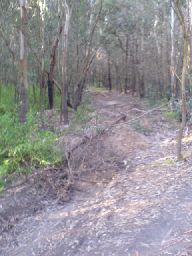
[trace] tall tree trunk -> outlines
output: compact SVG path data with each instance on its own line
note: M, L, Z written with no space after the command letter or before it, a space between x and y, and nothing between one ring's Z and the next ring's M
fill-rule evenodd
M131 55L131 70L132 68L131 73L131 92L134 97L136 90L136 66L134 54L135 50L134 47L135 49L134 39L132 42L133 46L132 44Z
M59 42L61 34L62 34L63 30L63 20L62 22L63 17L61 17L59 21L58 29L58 33L56 37L51 50L50 63L50 68L48 74L48 93L49 109L52 109L54 104L53 94L54 88L54 75L56 63L56 55Z
M65 126L66 124L67 126L69 122L68 115L68 106L67 102L68 98L68 88L67 69L67 64L68 48L68 44L69 30L71 15L71 8L67 2L67 0L64 1L65 15L65 24L64 28L63 47L63 73L62 86L62 90L61 109L61 121L63 116Z
M181 147L182 149L182 143L183 131L186 125L187 110L186 105L186 89L185 87L187 67L188 50L189 44L188 46L188 41L187 37L184 37L184 41L183 58L182 76L181 81L181 105L182 117L182 121L180 129L178 134L177 151L177 156L178 160L181 160L182 158Z
M126 40L125 55L125 82L124 89L124 93L127 94L128 86L128 35L126 36Z
M189 36L189 32L188 21L185 21L185 17L181 7L181 2L178 0L173 0L175 7L174 9L178 18L182 29L183 35L183 60L182 67L181 86L181 104L182 120L179 132L178 131L177 151L177 158L178 160L182 160L182 145L183 131L186 125L187 114L186 97L186 79L188 64L188 56L190 52Z
M45 102L45 16L46 4L46 0L42 0L42 3L40 7L41 23L41 68L40 89L40 103L41 115L44 108Z
M138 40L139 39L135 38L135 72L136 70L135 75L135 80L136 86L135 84L136 90L136 96L139 96L140 90L140 72L139 68L140 64L139 53L139 47Z
M176 73L175 66L175 13L173 8L171 5L171 65L170 69L171 73L171 97L174 98L176 97L176 86L175 71Z
M26 121L26 117L28 110L28 97L27 93L28 87L27 68L27 49L26 45L27 23L27 0L20 0L21 21L20 38L20 103L20 112L19 114L20 122L24 123Z
M139 76L139 94L140 98L144 98L145 94L145 88L144 73L144 60L143 56L144 52L144 32L142 28L141 35L141 39L140 54L140 61Z
M112 87L111 72L111 66L110 53L108 53L108 88L111 93Z

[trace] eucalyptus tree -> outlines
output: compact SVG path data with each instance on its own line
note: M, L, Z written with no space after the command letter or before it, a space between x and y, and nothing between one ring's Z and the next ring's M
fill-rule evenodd
M63 73L62 86L61 105L61 120L64 119L64 124L67 125L68 125L69 121L68 116L68 107L67 103L68 97L68 80L67 82L68 71L67 67L68 61L68 47L70 23L72 13L73 1L65 0L64 1L64 6L65 18L63 34Z
M80 2L75 1L73 5L73 12L71 18L71 26L69 34L69 41L68 72L68 76L67 80L69 88L68 96L68 100L75 110L77 109L80 104L82 100L83 92L86 86L86 83L90 69L90 67L96 55L97 51L99 47L97 36L98 26L100 20L102 9L102 0L88 1L90 0L84 0Z
M28 110L28 92L27 94L28 86L27 66L27 0L20 0L21 19L20 38L20 120L21 122L25 122L26 121L26 117Z
M189 20L190 16L185 15L190 13L186 10L189 6L189 2L191 2L191 0L185 2L186 6L186 8L184 8L183 3L183 1L177 0L172 0L173 7L174 9L181 26L183 37L183 61L182 65L181 82L181 105L182 121L178 135L177 152L177 156L178 160L182 160L182 154L181 150L183 133L184 129L186 125L187 117L186 92L186 78L190 61L190 45L191 25Z
M171 3L171 13L170 17L171 25L171 63L170 67L171 75L171 90L172 98L175 98L176 96L176 78L175 71L176 73L175 60L176 60L175 55L176 54L175 51L175 12L173 7Z

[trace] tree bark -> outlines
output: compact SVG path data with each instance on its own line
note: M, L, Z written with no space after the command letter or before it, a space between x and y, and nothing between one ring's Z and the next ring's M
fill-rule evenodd
M67 66L68 48L68 43L69 29L70 25L71 13L72 9L71 8L67 2L67 0L64 1L65 15L65 24L64 28L63 47L63 73L62 86L62 90L61 109L61 120L64 119L64 125L68 125L69 121L68 114L68 103L67 105L68 97L68 90L67 71Z
M111 93L112 89L112 85L111 72L111 66L110 53L108 53L108 88Z
M181 104L182 120L179 132L178 131L177 150L177 158L178 160L182 160L182 145L183 131L186 125L187 114L186 97L186 77L188 65L188 55L190 51L189 34L189 26L187 30L187 28L188 22L185 21L185 17L180 4L179 0L173 0L174 5L174 9L178 18L182 29L183 37L183 62L182 66L181 85Z
M59 19L58 33L53 44L51 52L50 61L50 68L48 74L48 95L49 109L52 109L54 104L54 99L53 95L54 89L54 75L56 63L56 55L59 42L61 34L62 34L63 30L63 25L62 18L64 17L61 17L60 21Z
M28 86L27 67L27 49L26 45L27 23L27 0L20 0L20 6L21 20L20 39L20 111L19 116L20 122L24 123L26 121L26 117L28 110L28 97L27 92Z
M176 97L176 86L175 71L176 73L175 68L175 33L174 35L175 31L175 13L173 7L171 7L171 65L170 69L171 73L171 97L174 98Z
M124 93L127 94L128 86L128 35L126 36L126 40L125 55L125 82L124 89Z
M40 81L40 102L41 118L42 116L42 112L45 106L45 16L46 4L46 0L42 0L42 4L40 9L41 21L41 71L40 76L41 74Z
M182 70L181 87L181 104L182 120L180 128L178 135L177 148L177 158L178 160L182 160L182 145L183 131L186 125L187 112L186 101L186 89L185 87L187 67L188 49L189 45L188 44L188 39L185 34L184 38L183 55L183 65Z

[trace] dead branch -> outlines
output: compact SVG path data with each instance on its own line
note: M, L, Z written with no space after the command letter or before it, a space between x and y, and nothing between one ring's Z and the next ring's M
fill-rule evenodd
M97 134L90 138L91 137L85 136L84 137L80 143L78 144L68 152L67 153L68 157L66 158L70 159L72 153L80 147L85 144L91 140L93 140L104 134L106 132L111 128L118 124L122 121L125 122L126 120L126 115L124 114L109 126L105 129L104 129L98 134Z

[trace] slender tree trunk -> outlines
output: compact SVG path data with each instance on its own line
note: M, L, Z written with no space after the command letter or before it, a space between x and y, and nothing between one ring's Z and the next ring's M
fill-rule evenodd
M188 21L185 20L185 15L182 10L181 3L179 0L172 0L173 3L175 8L174 9L179 20L182 29L183 37L183 61L182 66L181 85L181 104L182 120L179 132L178 131L177 151L177 158L178 160L182 160L182 145L183 131L186 125L187 114L186 97L186 78L188 66L188 56L190 52L190 45L189 41L190 29L188 22Z
M144 32L142 28L141 35L141 39L140 54L140 61L139 76L139 94L140 98L144 98L145 94L145 88L144 73L144 60L143 56L144 52Z
M42 118L42 112L45 106L45 14L46 4L46 0L42 0L42 3L40 11L41 19L41 69L40 92L40 102L41 116Z
M108 53L108 88L111 93L112 87L111 72L111 66L110 53Z
M171 7L171 65L170 69L171 73L171 97L174 98L176 97L176 86L175 71L176 73L175 68L175 13L173 7Z
M61 17L59 21L58 32L57 36L56 37L53 46L51 50L50 63L50 68L48 74L48 93L49 109L52 109L54 104L54 99L53 95L54 89L54 77L56 62L56 55L59 42L61 34L62 34L63 30L63 23L62 21L63 17Z
M177 158L178 160L182 160L182 143L183 131L186 125L187 112L186 101L186 85L185 87L186 80L187 66L188 50L189 46L188 41L188 39L186 35L184 35L184 39L183 54L183 65L182 70L181 87L181 105L182 117L182 121L178 135L177 150Z
M69 121L68 114L68 106L67 102L68 98L68 87L67 70L67 66L68 48L68 42L69 30L71 14L71 9L68 3L67 4L67 0L64 1L65 15L65 21L63 43L64 44L63 51L63 74L62 85L62 89L61 110L61 117L65 118L64 119L64 124L67 125L68 125ZM62 118L61 119L62 121Z
M135 61L134 54L133 50L134 52L134 46L131 51L131 56L132 64L131 66L132 70L131 75L131 88L132 94L134 97L136 90L136 72L135 70L136 66Z
M125 56L125 82L124 89L124 93L127 94L128 86L128 34L126 37L126 41Z
M135 42L135 68L136 72L135 73L136 91L136 95L139 96L140 90L140 72L139 68L140 64L139 53L139 47L138 40L136 37Z
M20 103L20 112L19 114L20 122L24 123L26 121L26 117L28 110L28 97L27 93L28 87L27 68L27 49L26 45L27 23L27 0L20 0L21 21L20 40Z

